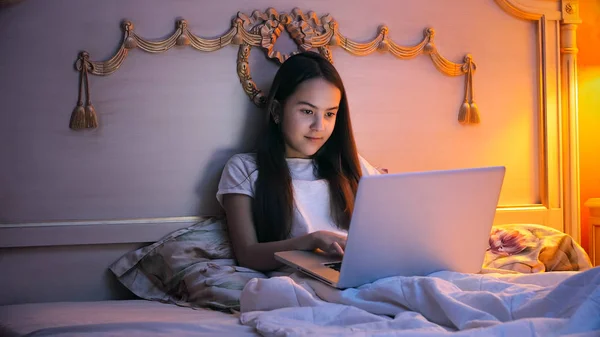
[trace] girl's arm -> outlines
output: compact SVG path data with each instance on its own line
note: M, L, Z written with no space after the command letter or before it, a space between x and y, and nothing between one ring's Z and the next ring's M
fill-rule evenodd
M345 246L345 237L334 233L321 231L290 239L279 241L264 243L259 243L257 239L251 209L252 198L246 195L238 194L227 194L223 196L223 206L225 210L227 219L229 235L235 257L239 265L248 268L259 271L267 271L279 268L282 264L274 259L274 253L279 251L296 250L313 250L318 248L327 251L331 251L333 247L337 251L343 253L341 248Z

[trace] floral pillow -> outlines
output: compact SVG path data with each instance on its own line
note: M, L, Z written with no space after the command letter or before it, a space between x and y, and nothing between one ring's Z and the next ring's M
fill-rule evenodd
M109 267L122 284L139 297L144 299L172 303L182 306L193 307L204 307L222 310L239 310L239 297L244 286L251 278L266 278L267 276L259 272L238 266L232 256L225 219L221 218L209 218L184 229L178 230L166 236L157 242L126 254Z
M494 226L489 236L489 247L486 253L483 268L488 269L499 269L524 273L533 273L553 271L573 271L584 270L592 267L589 257L582 247L575 242L571 236L547 226L531 224L511 224Z

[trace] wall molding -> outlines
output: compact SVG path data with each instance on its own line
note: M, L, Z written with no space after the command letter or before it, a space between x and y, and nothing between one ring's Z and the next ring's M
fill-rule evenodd
M581 21L579 15L579 0L494 0L504 11L516 18L535 22L538 28L539 57L541 98L540 127L540 183L542 204L550 213L551 209L562 209L562 231L571 236L579 243L581 238L580 193L579 162L577 62L576 27ZM558 111L556 123L549 123L548 90L552 84L548 82L547 70L549 66L547 60L548 46L549 42L547 32L552 21L558 25L557 45L559 58L557 107ZM554 174L551 168L550 155L558 157L551 160L557 162L559 184L555 188L549 185ZM550 127L558 126L558 149L554 152L551 144L553 135ZM549 216L551 220L556 216Z
M523 0L519 1L515 0L495 0L496 3L506 12L519 19L536 21L544 17L549 20L559 20L562 18L560 9L556 9L548 8L548 6L541 7L539 1ZM548 2L560 3L560 0L549 0Z
M126 219L114 220L84 221L62 221L38 223L4 224L0 226L0 248L58 246L134 243L148 243L157 241L166 235L176 230L190 226L206 218L207 217L167 217L163 218Z
M149 243L156 242L169 233L192 225L210 217L208 216L201 217L191 216L185 217L173 217L80 221L61 221L30 223L0 224L0 248L66 246L112 244L135 243ZM534 223L545 224L551 227L554 222L562 213L562 209L554 209L549 212L546 207L538 205L498 207L494 221L495 225L511 223Z

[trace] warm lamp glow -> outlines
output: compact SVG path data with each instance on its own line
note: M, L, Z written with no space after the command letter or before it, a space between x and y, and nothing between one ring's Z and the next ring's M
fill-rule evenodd
M586 68L579 77L579 86L580 110L585 111L586 115L592 111L590 110L596 110L589 116L598 117L595 119L600 119L600 111L597 110L600 108L600 66L598 67L590 68Z
M580 5L580 13L582 22L578 29L578 45L579 49L578 60L578 91L580 151L580 190L581 214L581 245L589 252L590 247L589 236L590 231L589 210L584 204L588 199L600 197L600 1L594 0L581 0Z
M597 67L585 68L580 72L579 81L579 108L580 116L579 120L580 132L580 173L582 178L580 187L581 201L583 204L588 198L600 197L600 139L599 135L600 131L600 66ZM582 216L582 246L589 249L589 232L590 228L589 219L589 209L585 206L581 208Z

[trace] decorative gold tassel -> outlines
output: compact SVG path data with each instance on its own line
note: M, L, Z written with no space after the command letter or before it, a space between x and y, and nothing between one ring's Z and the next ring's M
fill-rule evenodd
M71 116L69 127L74 130L82 129L86 127L86 120L85 111L83 105L82 97L83 85L83 71L84 66L82 56L80 56L79 61L79 65L81 65L81 69L79 69L80 73L79 89L77 106L74 109ZM78 67L78 65L75 66Z
M92 104L89 87L88 70L88 63L86 62L83 69L85 82L86 101L85 112L85 128L98 128L98 122L97 115L94 108Z
M78 104L74 110L73 110L71 118L69 127L74 130L77 130L82 129L86 127L86 123L85 112L83 105Z
M473 124L479 124L480 122L480 117L479 113L478 108L474 100L473 78L472 78L474 70L474 66L471 61L469 68L469 82L470 96L471 100L469 118L469 122Z
M470 113L469 122L472 124L479 124L480 122L480 117L477 105L476 106L475 102L471 102L470 107Z
M467 72L467 76L465 76L465 84L464 101L460 108L459 113L458 119L459 123L464 125L469 123L471 115L470 109L471 110L468 100L469 86L470 78Z
M464 124L469 124L471 115L469 103L465 100L465 101L461 106L458 119L459 123Z
M98 126L98 122L96 113L94 107L90 103L86 105L85 110L85 118L86 128L97 128Z

